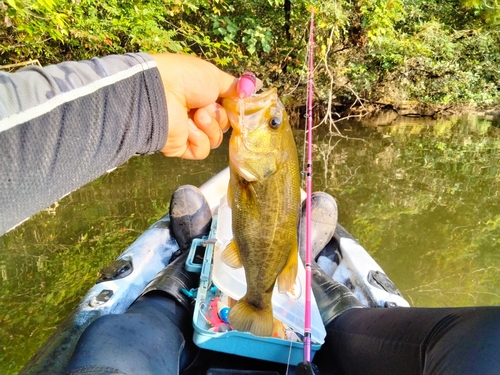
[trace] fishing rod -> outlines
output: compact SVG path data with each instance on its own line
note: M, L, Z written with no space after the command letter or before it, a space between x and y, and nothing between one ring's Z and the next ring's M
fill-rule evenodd
M306 275L304 325L304 347L303 362L299 363L297 367L297 375L314 375L318 374L317 368L311 361L311 332L312 328L311 319L311 312L312 302L311 298L312 290L312 219L312 144L313 114L313 95L314 43L314 7L311 8L310 34L308 45L308 71L306 112L307 144L306 173L306 231L305 254L305 271Z
M304 362L311 362L311 296L312 290L311 285L312 241L311 237L312 227L311 217L312 197L312 128L313 114L312 110L313 102L313 85L314 29L314 8L311 6L310 36L308 46L309 52L308 63L307 99L307 143L306 176L306 241L305 245L306 249L306 256L305 267L306 277L305 300L304 333Z

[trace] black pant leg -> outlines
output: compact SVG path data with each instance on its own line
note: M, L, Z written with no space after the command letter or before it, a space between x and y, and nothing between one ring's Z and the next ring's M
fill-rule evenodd
M189 364L193 356L183 350L186 344L185 339L191 341L192 333L191 316L180 304L162 295L157 295L150 293L137 301L123 314L115 314L103 316L94 322L85 330L76 347L75 352L67 368L67 373L76 374L80 373L101 375L114 373L114 369L128 375L155 375L159 374L176 375Z
M477 307L475 308L422 308L354 309L347 311L333 321L326 327L327 333L325 343L314 359L323 375L332 374L350 375L367 374L379 375L402 374L407 375L428 374L500 374L500 307Z
M429 334L425 343L426 351L424 370L424 375L436 374L491 375L500 374L500 307L478 307L476 308L464 308L448 309L447 315L435 326L433 331Z

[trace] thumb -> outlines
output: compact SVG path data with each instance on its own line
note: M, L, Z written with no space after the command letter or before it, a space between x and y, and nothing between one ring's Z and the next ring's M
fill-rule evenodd
M226 98L233 98L231 97L238 98L237 89L238 78L231 75L222 71L217 68L218 72L217 77L219 84L219 97Z
M238 87L237 89L239 79L220 70L218 70L219 91L220 93L219 97L226 98L239 98L238 91ZM255 91L259 91L263 86L263 82L257 77L255 85Z

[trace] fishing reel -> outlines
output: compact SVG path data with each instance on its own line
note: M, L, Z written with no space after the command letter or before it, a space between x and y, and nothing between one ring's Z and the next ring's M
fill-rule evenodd
M296 375L320 375L319 370L315 364L311 362L303 361L298 364L297 367L296 371Z

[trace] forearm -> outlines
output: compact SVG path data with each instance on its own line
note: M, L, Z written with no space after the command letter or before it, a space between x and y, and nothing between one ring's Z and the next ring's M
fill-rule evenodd
M167 138L167 114L164 90L155 62L146 54L132 54L121 56L114 56L82 62L69 62L43 68L31 67L14 74L0 74L0 211L0 234L74 190L102 175L106 171L122 164L133 155L150 153L163 149Z

